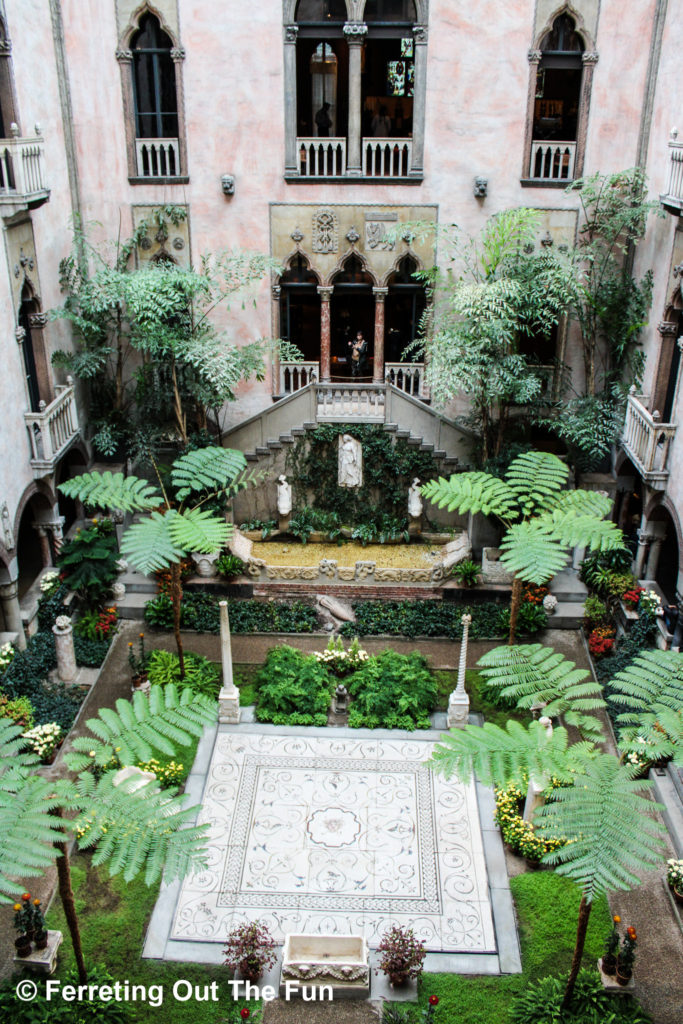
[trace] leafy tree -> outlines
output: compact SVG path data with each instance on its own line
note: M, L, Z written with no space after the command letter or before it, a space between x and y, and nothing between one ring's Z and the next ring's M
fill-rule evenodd
M539 224L538 212L523 208L503 211L488 220L479 242L457 240L449 255L450 268L425 275L436 304L429 307L423 324L429 365L428 376L434 399L445 403L460 393L470 396L474 410L473 423L482 433L482 462L498 455L503 444L510 405L526 405L540 398L543 383L542 375L531 359L519 353L519 342L525 336L539 335L547 337L569 306L573 293L572 263L561 253L547 249L536 255L532 251ZM449 243L441 241L442 250Z
M422 487L422 493L440 508L495 516L506 530L501 545L501 560L513 577L509 644L514 641L523 583L545 584L566 565L569 551L577 545L599 550L610 550L623 547L623 535L614 523L604 519L611 507L611 500L596 492L581 490L565 491L569 469L555 454L541 452L520 453L511 463L503 480L480 471L462 473L430 481Z
M64 495L81 500L85 505L108 509L116 509L146 515L128 527L121 541L121 551L140 572L147 573L165 569L171 569L170 594L173 606L174 632L179 656L181 680L185 671L180 625L182 591L181 563L191 552L215 553L225 546L234 528L223 517L201 506L214 499L225 499L247 485L253 476L245 477L246 459L240 451L218 447L207 447L188 452L175 460L170 471L171 493L164 484L156 466L159 488L136 476L95 471L77 476L59 485Z
M233 251L202 256L199 267L181 268L169 256L134 268L130 262L143 236L150 230L163 238L188 215L183 207L163 206L140 224L130 239L111 246L91 246L82 228L76 227L73 252L60 263L60 284L66 296L63 307L52 311L53 317L66 319L74 326L76 352L57 352L53 360L89 384L95 448L110 455L125 437L132 443L141 427L148 443L157 440L170 422L184 444L193 429L206 429L209 409L217 415L224 404L233 399L237 382L252 375L263 376L265 345L261 340L241 347L226 343L211 318L215 309L263 278L274 262L259 253Z
M70 874L69 839L75 833L80 848L94 848L94 864L108 863L111 876L120 873L129 881L143 873L149 886L166 870L168 879L181 878L192 868L206 863L206 826L191 825L195 812L174 789L163 789L137 772L120 771L158 753L171 756L216 719L216 701L172 686L152 688L149 696L137 692L131 701L117 700L115 709L103 709L85 724L92 735L74 739L75 752L64 759L76 778L52 781L35 774L38 757L26 751L20 728L0 718L0 902L11 902L23 888L22 879L39 875L56 860L59 891L73 944L80 983L88 982Z
M556 866L556 870L574 880L581 890L575 950L563 1000L563 1010L570 1005L582 958L590 912L595 898L616 889L628 888L640 884L635 870L654 867L662 857L664 826L650 816L656 806L640 792L650 787L650 782L634 778L638 767L620 763L613 755L599 751L588 741L568 746L566 729L556 728L549 737L540 722L531 722L527 728L511 720L504 729L488 724L453 730L433 752L436 769L467 782L475 771L482 782L503 787L523 775L538 778L554 776L565 784L546 791L546 803L534 812L534 827L541 839L562 838L570 841L543 856L543 862Z

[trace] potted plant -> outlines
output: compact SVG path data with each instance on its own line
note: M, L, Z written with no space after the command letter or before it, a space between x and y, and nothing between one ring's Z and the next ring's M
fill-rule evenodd
M133 642L128 642L128 658L131 671L131 685L133 690L137 689L147 681L147 670L150 655L145 651L144 633L140 632L138 639L138 653L136 657Z
M426 952L424 942L416 938L412 929L394 926L384 933L378 948L381 957L379 966L381 971L388 976L392 986L399 986L404 984L410 979L417 979L421 976Z
M229 933L224 951L225 957L225 965L240 972L241 977L245 980L253 983L257 982L264 969L272 966L276 960L276 955L273 951L275 944L266 925L257 921L240 925Z
M635 960L636 939L637 939L635 928L629 925L626 931L621 950L618 955L616 973L616 979L618 983L623 986L627 985L631 979Z
M32 901L32 924L34 932L34 938L36 950L43 950L47 948L48 942L48 933L40 899L36 898Z
M22 894L21 900L16 902L13 907L14 911L14 927L19 934L15 941L17 956L22 957L28 956L31 952L31 941L34 933L33 926L33 910L30 893L26 892Z
M669 859L667 862L667 882L677 902L683 905L683 859Z
M602 958L601 967L604 974L612 976L616 973L618 959L620 948L620 938L617 926L621 920L619 915L613 916L613 925L605 942L605 952Z
M477 563L470 559L466 559L453 567L452 574L464 587L469 588L476 586L478 582L478 578L481 574L481 566Z

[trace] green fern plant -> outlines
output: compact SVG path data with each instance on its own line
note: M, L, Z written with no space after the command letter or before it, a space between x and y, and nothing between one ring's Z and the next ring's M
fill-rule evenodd
M683 764L683 653L653 649L643 651L624 669L616 674L609 684L610 702L623 710L617 719L620 748L626 753L643 751L643 741L646 746L649 758L653 761L673 757L677 764Z
M566 491L569 469L555 454L535 451L522 453L511 462L504 480L479 471L463 473L430 481L422 487L422 494L439 507L462 513L468 512L496 516L506 530L501 545L501 561L514 577L512 591L509 643L514 643L523 583L545 584L566 565L570 550L577 544L596 550L611 550L623 547L623 535L615 524L604 519L611 507L610 499L596 492L580 490Z
M162 789L157 782L124 770L155 753L174 755L178 746L201 734L204 727L216 721L215 701L173 687L153 687L149 696L137 692L132 701L118 701L115 709L103 709L85 724L91 735L74 740L74 751L64 758L75 777L53 781L34 774L37 758L28 751L19 727L0 719L0 902L11 902L22 889L23 878L40 875L56 861L59 891L71 937L80 981L85 985L87 976L71 882L69 840L75 831L80 848L94 848L94 864L107 863L111 876L120 873L129 881L141 874L150 885L165 871L169 880L183 876L192 868L206 864L206 827L191 824L196 812L174 789Z
M253 482L254 474L246 474L246 459L240 451L210 446L191 451L177 458L171 467L170 480L174 491L168 494L155 463L159 488L139 478L95 471L75 477L61 484L59 489L67 496L91 505L148 514L127 528L121 543L121 551L140 572L147 573L171 568L170 595L173 607L173 623L182 679L185 673L184 655L180 629L182 590L181 561L193 552L214 553L226 545L234 529L222 517L201 507L216 498L225 499Z
M591 677L588 671L576 668L575 664L551 648L537 644L498 647L484 655L477 663L488 686L497 689L503 699L513 701L519 709L527 710L542 705L544 715L551 718L563 717L566 724L578 728L583 735L597 740L601 735L600 723L593 713L606 707L601 695L601 688Z

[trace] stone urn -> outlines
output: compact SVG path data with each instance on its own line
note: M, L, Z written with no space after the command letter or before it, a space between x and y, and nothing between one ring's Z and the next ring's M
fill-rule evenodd
M558 601L554 594L549 593L544 597L543 602L543 608L546 613L550 615L556 611Z
M216 562L220 556L220 552L215 552L211 554L207 554L196 552L191 555L196 568L197 575L203 578L215 578L217 574Z

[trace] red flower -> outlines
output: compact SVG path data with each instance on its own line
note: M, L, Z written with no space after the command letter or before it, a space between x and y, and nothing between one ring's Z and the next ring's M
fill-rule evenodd
M250 1015L250 1011L247 1007L243 1007L240 1012L240 1015L242 1019L246 1020Z
M429 1004L429 1005L434 1006L438 1005L439 1001L439 998L435 995L431 995L428 1000Z
M31 898L30 893L26 892L24 894L23 892L22 897L21 897L23 901L28 902Z

